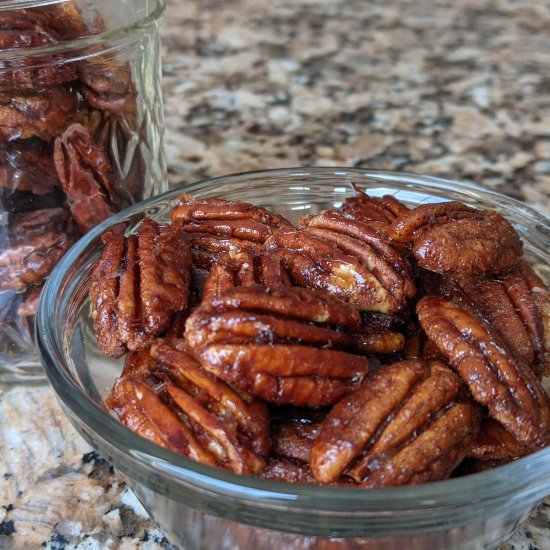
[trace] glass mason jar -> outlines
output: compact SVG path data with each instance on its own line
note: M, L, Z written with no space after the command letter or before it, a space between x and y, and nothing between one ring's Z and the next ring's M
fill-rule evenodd
M107 217L140 200L167 189L166 167L163 152L163 117L160 81L159 27L164 15L163 0L10 0L0 3L0 381L9 382L41 377L41 369L34 348L34 314L43 284L56 263L77 239Z

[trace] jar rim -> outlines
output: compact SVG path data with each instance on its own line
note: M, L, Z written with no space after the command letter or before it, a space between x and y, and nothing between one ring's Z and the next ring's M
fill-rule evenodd
M18 60L25 59L25 70L41 68L47 66L71 63L117 51L125 48L140 40L143 36L156 32L165 19L165 5L163 0L152 0L151 6L148 10L147 14L133 20L127 24L97 33L63 40L57 43L38 46L0 49L0 73L19 70ZM0 4L0 19L2 11L10 9L26 9L66 3L74 0L9 0ZM12 60L15 66L9 65Z

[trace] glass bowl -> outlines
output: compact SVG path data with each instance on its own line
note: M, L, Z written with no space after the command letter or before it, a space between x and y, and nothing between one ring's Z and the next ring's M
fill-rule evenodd
M86 440L115 467L171 541L188 550L203 548L236 549L285 548L313 549L492 548L508 537L550 491L550 447L507 465L481 473L423 485L367 490L297 485L240 476L194 462L155 445L131 432L108 412L103 402L121 368L122 361L105 357L98 350L91 329L90 307L87 297L92 268L102 249L101 234L112 225L125 221L128 233L133 231L145 215L165 221L182 191L198 196L245 200L272 210L294 222L301 217L339 204L353 192L349 184L353 181L374 196L390 194L411 205L457 199L475 207L497 209L514 224L525 242L525 253L548 283L550 276L547 255L550 248L550 220L510 198L463 183L431 177L343 168L298 168L238 174L190 184L138 204L109 219L87 234L66 254L47 282L37 313L37 342L44 369L70 420Z

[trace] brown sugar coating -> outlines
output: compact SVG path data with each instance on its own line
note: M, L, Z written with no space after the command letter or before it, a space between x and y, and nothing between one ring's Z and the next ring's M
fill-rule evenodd
M132 349L107 403L126 426L152 441L202 463L269 480L303 484L372 488L431 482L497 467L546 446L550 441L550 400L541 383L549 362L550 292L521 254L522 245L511 225L494 212L482 211L454 202L408 208L393 197L371 198L357 189L342 205L302 219L297 229L275 214L244 202L181 196L168 227L146 219L136 235L106 234L104 251L95 271L91 294L98 345L106 353L119 357ZM179 301L190 284L193 288L193 301ZM418 253L425 244L430 255ZM185 258L183 273L178 258Z
M242 201L228 201L220 199L197 199L185 194L180 196L179 201L172 214L172 220L177 223L190 242L192 247L195 265L208 269L226 252L242 252L257 253L267 238L281 227L290 227L289 223L282 217L271 213L264 209Z
M326 210L315 216L307 216L301 220L299 230L285 229L278 232L266 242L266 248L270 253L278 251L295 284L329 293L363 311L391 313L403 310L408 299L414 296L416 291L409 262L386 236L390 221L395 218L394 211L407 211L405 205L400 210L398 201L392 199L393 212L379 199L371 199L360 193L344 202L343 207Z
M417 361L403 361L382 368L367 384L351 393L332 408L323 424L311 452L312 471L318 480L326 482L336 480L344 473L365 486L373 487L425 482L446 478L464 457L469 445L479 429L479 414L475 405L461 398L461 381L441 363L430 364Z
M105 248L93 273L90 291L94 329L98 338L98 344L103 353L118 358L129 350L136 351L149 346L152 340L168 329L173 315L188 308L191 257L188 245L173 226L162 226L147 218L143 222L138 235L127 237L112 232L104 235Z
M7 141L18 139L25 139L35 137L48 141L65 128L68 119L76 114L77 106L77 98L72 91L62 86L55 86L40 91L36 91L23 95L0 94L0 139Z
M159 445L204 464L226 468L236 473L259 473L263 468L264 462L260 455L267 454L269 447L268 433L269 415L265 405L248 397L244 398L228 386L206 371L187 352L182 342L157 340L149 350L131 354L131 365L116 382L108 401L109 407L115 410L124 424ZM161 385L150 383L156 379Z
M397 243L412 243L412 252L421 267L442 274L460 277L502 273L514 266L522 252L522 242L512 225L496 212L477 210L458 202L422 205L395 220L389 228L389 236Z
M273 403L315 406L331 404L360 382L368 371L368 359L339 349L350 344L350 337L344 330L360 327L360 318L356 310L329 297L325 297L314 291L298 288L271 288L257 285L230 288L203 303L192 313L186 324L186 336L188 344L197 354L206 368L229 383Z
M547 395L530 366L516 360L496 332L480 317L450 301L434 296L421 298L417 306L417 311L420 323L423 329L452 367L457 371L468 386L473 396L478 402L487 407L490 415L499 422L521 443L530 443L544 438L550 427L550 407Z

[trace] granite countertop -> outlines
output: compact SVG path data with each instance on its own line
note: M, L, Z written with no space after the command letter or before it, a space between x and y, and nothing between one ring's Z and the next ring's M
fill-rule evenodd
M520 199L550 214L550 8L534 0L494 0L482 3L472 0L407 1L317 0L169 0L167 22L163 29L164 86L166 121L166 147L170 181L174 184L250 169L304 165L329 166L338 165L399 170L470 180ZM48 386L0 387L0 477L0 548L93 549L145 549L174 548L152 521L120 477L73 431ZM501 549L550 550L550 500L546 501Z

